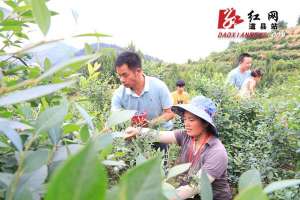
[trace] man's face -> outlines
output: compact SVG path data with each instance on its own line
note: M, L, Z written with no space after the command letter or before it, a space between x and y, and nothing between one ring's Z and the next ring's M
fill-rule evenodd
M116 71L122 84L126 87L129 88L134 88L134 87L139 80L139 74L143 73L142 72L141 68L138 68L134 70L129 69L127 64L123 64L123 65L116 67Z
M177 92L181 93L184 92L184 86L177 86L176 88Z
M249 70L252 64L252 58L250 57L244 57L243 61L240 63L240 66L242 71L246 71Z

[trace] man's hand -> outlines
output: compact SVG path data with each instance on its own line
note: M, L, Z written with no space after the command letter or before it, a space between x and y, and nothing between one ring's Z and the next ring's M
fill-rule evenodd
M135 137L136 137L136 136L139 132L138 128L132 127L128 127L125 131L124 139L131 139Z

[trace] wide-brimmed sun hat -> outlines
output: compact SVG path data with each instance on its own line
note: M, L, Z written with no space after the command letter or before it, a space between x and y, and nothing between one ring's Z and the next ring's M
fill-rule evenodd
M210 99L206 97L202 96L197 96L193 98L189 104L183 104L175 105L171 107L172 111L182 117L183 117L184 112L187 111L197 116L208 123L210 125L212 133L216 136L218 136L217 128L216 127L213 121L213 118L217 110L216 107L215 103Z

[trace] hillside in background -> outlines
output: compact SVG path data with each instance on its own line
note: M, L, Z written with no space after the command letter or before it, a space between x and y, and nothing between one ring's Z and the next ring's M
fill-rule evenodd
M51 62L51 63L55 65L56 64L67 60L73 57L78 50L74 47L63 42L55 42L57 43L49 44L36 48L35 48L33 52L29 53L31 58L29 62L30 63L37 63L43 65L45 59L48 58Z
M234 67L237 66L237 59L240 53L246 52L250 53L253 57L253 68L258 67L265 69L266 71L270 70L283 71L291 71L298 68L299 70L300 60L300 26L296 27L287 29L286 28L284 37L270 37L261 39L247 40L237 43L232 42L226 50L222 52L218 53L213 53L205 59L205 62L213 62L217 64L216 68L223 72L227 72Z
M284 30L285 35L281 37L271 37L260 39L245 40L241 42L231 42L225 51L212 53L204 59L196 62L191 62L181 66L183 70L191 67L201 71L207 75L212 75L216 72L221 73L226 76L229 71L237 66L237 58L242 53L250 53L253 57L253 62L252 69L257 68L261 68L264 72L264 76L260 85L260 87L267 86L274 84L281 84L290 77L300 76L300 26L295 27Z
M124 48L114 44L100 43L91 43L93 44L89 44L93 49L94 51L99 50L106 48L110 48L115 50L117 54L118 54L128 49L129 48ZM159 62L161 61L161 59L154 57L150 55L144 54L142 54L143 58L148 61L152 61ZM75 53L75 56L80 56L85 55L85 49L83 48L81 49ZM133 44L130 45L133 47L130 47L135 49L135 48Z
M30 59L26 62L29 62L26 64L34 64L36 63L42 66L43 66L44 61L47 57L51 62L53 65L63 62L72 58L73 57L81 56L86 54L85 52L85 48L79 49L76 48L63 42L55 42L57 43L49 44L45 45L34 49L33 51L29 53ZM113 49L118 54L127 49L123 48L117 45L104 43L94 43L89 45L93 50L94 51L98 51L102 49L107 49L105 48ZM142 54L143 58L148 61L160 62L161 60L155 57L146 54ZM5 59L7 58L2 56L1 59Z

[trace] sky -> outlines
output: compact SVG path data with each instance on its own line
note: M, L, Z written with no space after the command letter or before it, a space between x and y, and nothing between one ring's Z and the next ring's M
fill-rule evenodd
M47 4L50 9L61 13L57 16L52 17L50 30L45 38L36 27L32 33L31 41L36 41L44 39L51 39L63 37L68 38L72 35L83 33L99 32L113 36L109 38L101 38L101 42L115 44L124 47L133 42L137 48L146 54L160 58L167 62L185 63L188 59L197 60L200 58L204 58L212 52L217 52L226 49L230 41L237 41L233 39L218 39L217 35L219 31L217 26L219 10L233 7L242 18L247 20L247 14L252 10L260 14L263 19L269 11L274 10L278 11L279 19L288 22L288 27L295 26L300 15L300 4L297 5L294 0L274 1L250 0L252 1L230 0L223 1L217 0L205 1L193 0L100 0L51 0ZM84 42L96 42L96 38L85 38L83 39L70 39L66 40L67 43L79 48L83 47ZM247 23L243 26L240 24L238 31L242 31L248 28Z

